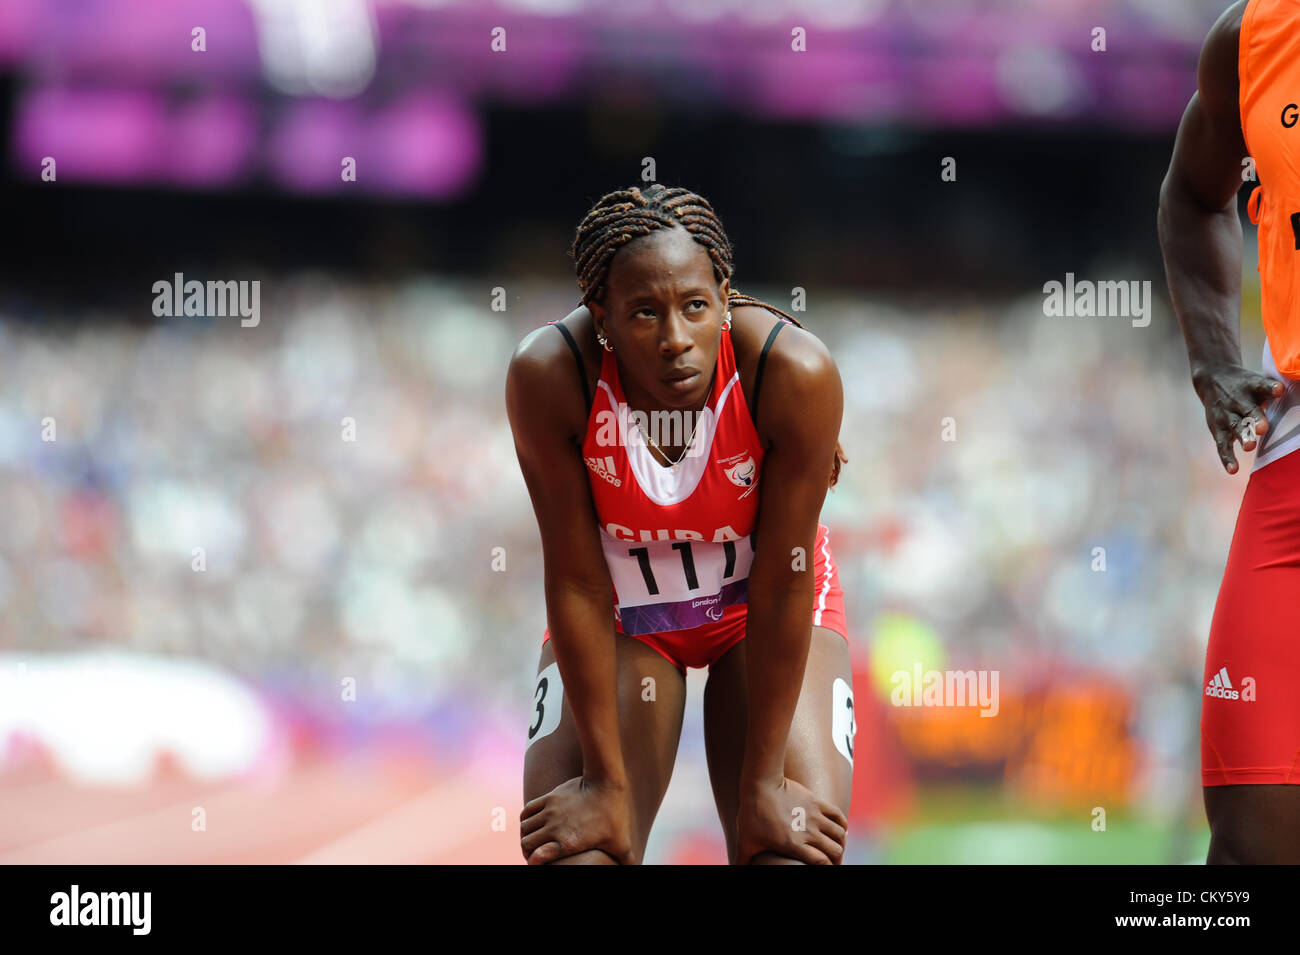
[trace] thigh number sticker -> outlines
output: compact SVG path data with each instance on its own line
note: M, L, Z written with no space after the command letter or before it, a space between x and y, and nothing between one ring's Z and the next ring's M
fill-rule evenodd
M552 733L559 725L562 710L563 690L558 664L554 662L539 672L535 688L533 713L528 732L528 742L526 748L538 740Z
M853 765L853 739L856 734L856 722L853 709L853 694L851 686L844 679L836 677L833 684L832 701L833 705L832 722L832 732L834 744L839 752Z

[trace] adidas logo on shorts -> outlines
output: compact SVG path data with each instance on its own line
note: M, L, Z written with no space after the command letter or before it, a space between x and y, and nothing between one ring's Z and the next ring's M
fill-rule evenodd
M1225 666L1221 668L1207 684L1205 688L1205 696L1221 698L1227 700L1237 700L1241 698L1239 691L1232 684ZM1247 694L1246 701L1253 701L1254 694ZM1248 677L1242 684L1249 683L1253 685L1253 680Z

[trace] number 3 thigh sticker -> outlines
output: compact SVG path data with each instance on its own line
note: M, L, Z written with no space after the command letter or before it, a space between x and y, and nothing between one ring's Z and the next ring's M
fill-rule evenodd
M552 733L559 725L562 710L563 690L558 664L552 663L542 670L538 675L534 696L533 713L528 732L528 742L526 749L538 740Z
M832 731L834 744L837 750L853 765L853 738L856 733L856 723L853 710L853 695L851 686L841 678L835 678L833 685L832 700L833 704L832 721Z

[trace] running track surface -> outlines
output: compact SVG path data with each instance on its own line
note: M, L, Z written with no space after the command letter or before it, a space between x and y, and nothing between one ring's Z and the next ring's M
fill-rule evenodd
M369 748L348 753L299 753L275 775L257 780L202 782L164 766L147 785L125 787L87 786L72 783L48 765L29 765L0 775L0 864L523 864L518 835L522 797L519 774L483 766L441 771L425 757ZM196 806L204 809L206 829L196 832L191 826Z

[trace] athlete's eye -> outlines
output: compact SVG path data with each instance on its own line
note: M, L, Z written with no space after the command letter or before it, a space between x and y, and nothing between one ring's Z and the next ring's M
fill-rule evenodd
M689 304L692 306L698 305L700 309L708 308L708 303L706 300L698 299L690 302Z
M634 319L644 314L652 317L654 314L653 310L649 307L643 307L636 310L633 314Z

